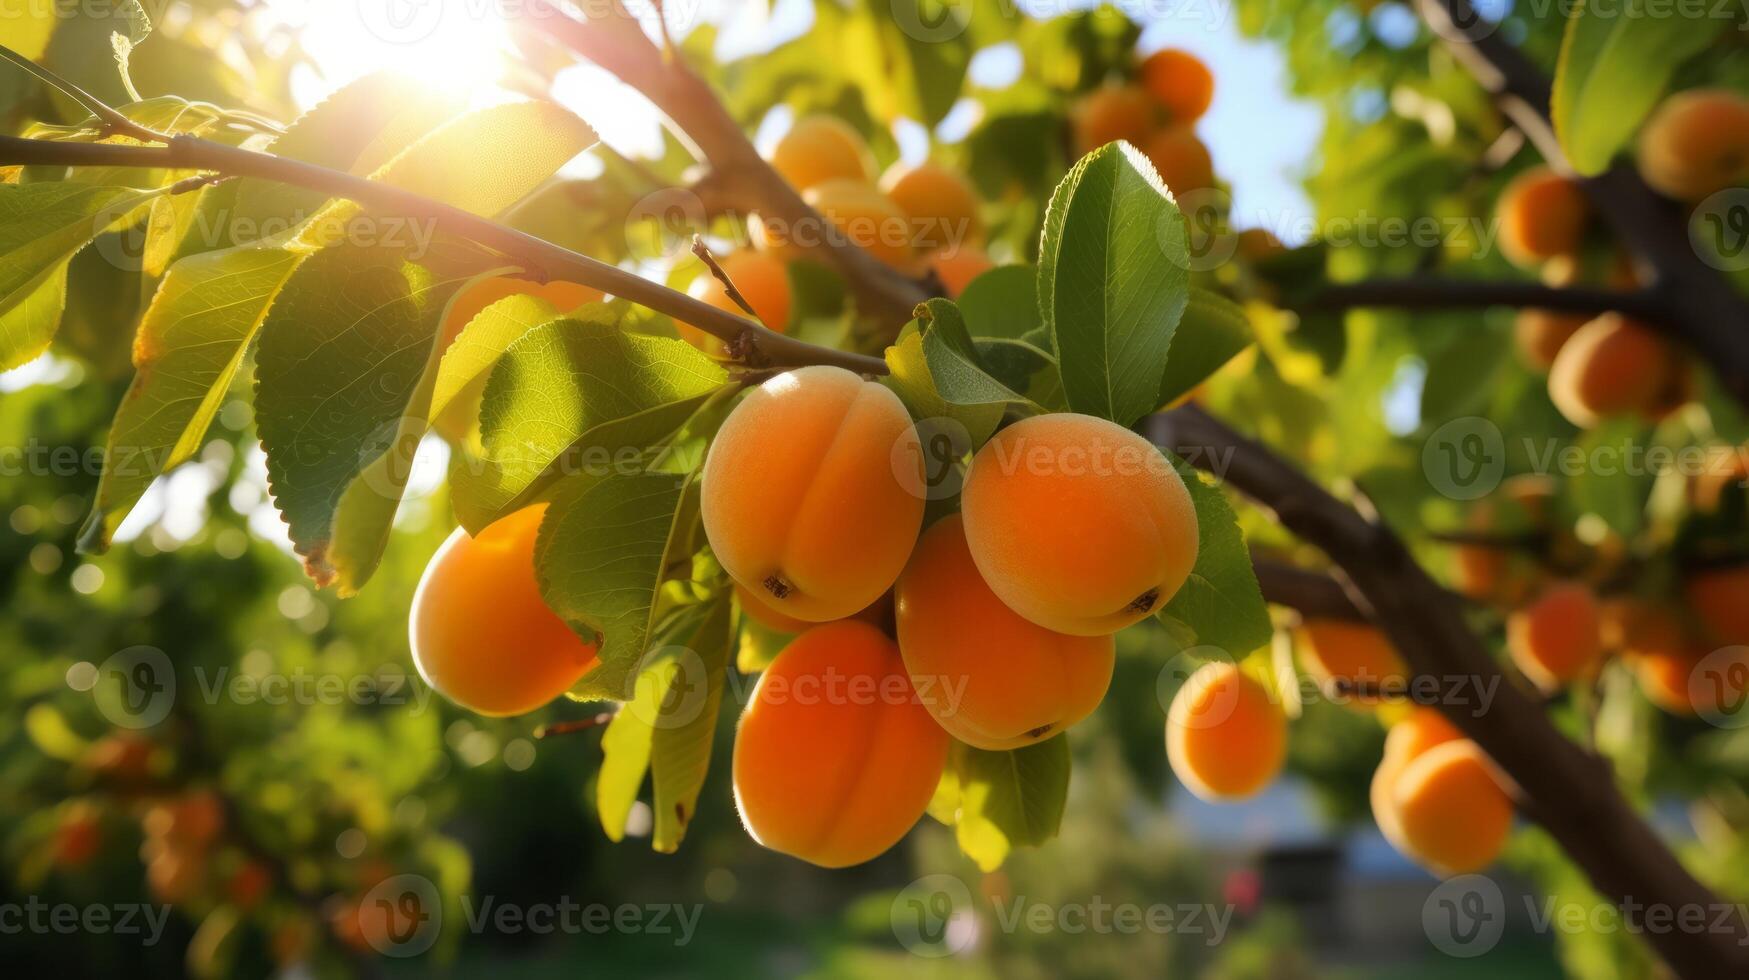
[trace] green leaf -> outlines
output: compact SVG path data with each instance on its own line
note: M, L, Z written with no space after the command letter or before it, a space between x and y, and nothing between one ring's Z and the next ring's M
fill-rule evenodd
M231 384L273 300L303 258L302 254L269 245L241 247L198 255L177 263L159 286L137 329L133 357L136 374L117 411L109 435L94 507L81 534L80 549L101 553L128 511L156 477L194 456L229 392Z
M654 630L658 589L670 565L672 542L685 540L697 517L696 490L688 491L688 477L668 473L612 471L574 475L558 483L536 544L535 566L545 602L583 638L599 638L599 662L572 690L573 696L625 700L632 694L630 683L642 666Z
M41 2L23 4L13 9L4 17L0 17L0 44L29 60L40 61L46 51L55 28L62 15L56 3Z
M510 345L540 324L556 319L560 312L550 303L538 296L514 295L493 302L466 324L442 356L435 384L429 417L435 419L444 412L455 399L477 385L483 385L493 366Z
M64 280L64 266L71 257L100 234L134 216L137 209L161 193L127 187L63 182L0 185L0 372L28 362L46 350L58 325L60 311L53 298L64 292L51 285L58 278ZM16 308L27 305L29 309L13 317Z
M1162 406L1170 404L1193 389L1253 342L1252 328L1243 307L1210 290L1192 287L1180 326L1174 335L1158 402Z
M1156 615L1182 647L1202 645L1220 648L1237 658L1269 642L1273 629L1237 518L1219 488L1204 482L1198 473L1180 460L1170 456L1189 490L1198 520L1198 556L1190 576L1177 593Z
M1582 0L1571 10L1561 47L1551 99L1551 115L1558 140L1574 170L1585 177L1603 173L1663 95L1672 77L1684 61L1707 48L1731 21L1719 18L1707 5L1663 5L1651 10L1653 0L1632 0L1604 5Z
M678 847L696 811L697 801L708 773L722 695L729 652L734 641L732 609L729 592L725 588L711 605L710 611L687 646L658 666L667 668L670 676L660 718L655 728L651 762L655 819L652 846L658 852L673 853Z
M565 472L647 468L649 450L683 425L729 379L724 368L681 340L627 333L610 306L591 303L569 318L542 323L513 342L490 372L481 411L482 458L457 458L452 470L454 507L464 526L479 527L530 498Z
M1007 387L990 375L957 307L950 300L930 299L918 309L918 322L923 340L922 349L935 389L946 402L964 406L1004 405L1010 403L1029 403L1025 397Z
M309 575L320 585L336 584L344 594L358 589L373 571L407 476L405 464L422 435L429 406L441 317L451 299L487 262L472 246L440 243L417 265L386 249L340 244L306 259L286 281L262 328L257 362L256 417L268 464L270 490Z
M469 112L437 128L382 165L372 176L419 194L436 197L456 207L484 216L495 216L535 190L565 164L596 142L596 133L578 116L551 102L515 102Z
M1005 409L1002 403L960 405L949 402L940 394L931 375L924 350L924 337L916 321L903 328L898 340L885 351L884 358L890 374L882 379L902 400L913 417L919 421L940 418L951 418L967 429L971 447L982 445L995 430Z
M994 338L1025 339L1042 327L1037 291L1038 287L1038 272L1030 266L1010 265L992 269L972 280L956 301L971 336L976 339Z
M1047 212L1038 271L1039 306L1059 361L1066 400L1070 410L1105 418L1127 426L1157 407L1170 346L1188 300L1188 256L1183 218L1149 162L1127 144L1111 144L1085 157L1058 186Z
M902 4L865 0L847 21L844 43L837 49L860 82L862 94L874 115L887 122L904 115L932 127L941 122L960 97L972 52L964 18L957 4L941 0L919 0Z
M1066 736L1059 735L1043 742L1010 751L984 751L955 742L950 759L957 780L958 800L955 835L962 850L986 872L997 870L1014 847L1039 845L1057 835L1065 807L1072 763Z
M623 840L627 820L649 767L653 744L654 724L659 715L661 703L667 692L666 685L639 682L632 699L626 702L614 716L602 736L603 759L597 773L596 792L597 815L608 838L616 843Z

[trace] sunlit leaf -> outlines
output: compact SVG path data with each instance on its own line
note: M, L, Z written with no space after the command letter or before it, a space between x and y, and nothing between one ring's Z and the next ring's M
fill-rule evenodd
M1251 343L1253 339L1252 329L1243 307L1210 290L1192 287L1182 319L1174 335L1159 398L1159 405L1167 405L1191 391Z
M986 872L995 871L1014 847L1039 845L1057 835L1065 807L1072 763L1066 736L1062 735L1012 751L985 751L955 742L950 761L957 777L958 805L955 823L958 846Z
M1237 658L1268 642L1273 629L1245 542L1232 509L1219 488L1204 482L1197 472L1175 459L1173 464L1179 469L1196 510L1198 526L1198 558L1187 581L1156 615L1182 646L1216 646Z

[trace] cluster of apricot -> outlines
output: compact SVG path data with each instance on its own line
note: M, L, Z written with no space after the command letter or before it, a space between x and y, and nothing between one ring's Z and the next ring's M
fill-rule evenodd
M1114 633L1160 609L1187 579L1197 554L1197 518L1182 478L1147 440L1111 422L1076 414L1042 414L1007 426L971 457L957 513L942 516L926 529L920 446L908 412L890 389L835 367L808 367L779 376L749 393L730 415L709 450L702 476L702 519L713 553L735 582L745 614L795 636L763 672L738 725L733 762L734 795L749 834L766 846L829 868L861 863L890 848L921 817L943 774L952 738L987 751L1021 748L1051 738L1087 716L1104 696L1114 668ZM896 638L871 625L890 589Z
M1595 316L1540 309L1523 309L1516 318L1515 337L1522 359L1533 369L1547 372L1550 398L1563 415L1577 427L1589 429L1610 418L1630 416L1656 421L1691 399L1689 368L1684 354L1652 327L1614 312ZM1501 250L1510 260L1524 268L1540 268L1541 277L1549 286L1570 287L1592 277L1618 290L1632 290L1642 283L1634 263L1619 253L1599 265L1586 253L1586 238L1592 215L1583 190L1572 180L1539 165L1518 175L1504 189L1498 201Z
M1134 80L1106 83L1081 97L1073 108L1071 118L1075 151L1078 157L1119 139L1135 145L1153 164L1166 186L1177 196L1214 187L1215 178L1211 156L1193 128L1197 120L1208 110L1213 98L1214 78L1202 60L1183 50L1167 48L1146 57L1137 67Z

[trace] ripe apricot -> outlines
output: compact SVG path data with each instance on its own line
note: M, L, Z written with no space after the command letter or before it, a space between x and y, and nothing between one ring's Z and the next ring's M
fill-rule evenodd
M1158 114L1152 101L1141 89L1131 86L1105 85L1084 95L1072 109L1071 116L1077 155L1085 155L1111 142L1127 141L1139 147L1156 128Z
M770 159L772 166L798 191L804 191L829 180L871 181L876 173L873 157L863 136L842 120L832 116L814 115L798 119L776 145Z
M1633 674L1643 695L1656 706L1672 714L1687 716L1695 714L1696 708L1690 689L1691 680L1704 652L1694 647L1682 618L1668 605L1631 597L1612 600L1603 605L1603 639L1607 648L1619 651Z
M855 865L874 858L898 842L922 816L941 778L951 740L920 702L907 677L897 646L881 632L864 622L848 620L811 628L786 646L761 675L737 727L732 764L732 782L738 810L751 837L764 846L830 869Z
M787 268L784 262L768 254L752 251L739 251L720 258L719 264L763 325L777 332L785 332L790 318L792 298ZM707 272L694 279L688 290L690 295L718 309L741 316L747 315L730 296L727 289L719 279ZM724 354L724 343L715 336L690 324L678 321L676 325L681 337L700 350L710 354Z
M1686 369L1678 353L1669 342L1648 327L1614 313L1601 315L1580 328L1562 347L1552 362L1548 383L1551 400L1569 421L1582 428L1591 428L1608 418L1630 414L1655 419L1679 404L1686 390Z
M1477 601L1513 605L1521 603L1537 585L1542 572L1534 559L1515 548L1475 543L1458 545L1455 552L1456 585L1459 592ZM1508 535L1545 529L1549 523L1555 484L1549 477L1535 474L1521 474L1504 480L1495 494L1472 507L1466 520L1468 529L1480 535Z
M1704 629L1707 641L1720 645L1732 646L1749 645L1749 565L1737 565L1693 573L1686 578L1685 594L1688 604Z
M789 618L820 623L849 616L876 601L897 578L911 552L922 520L921 451L909 414L893 391L838 367L809 366L777 376L748 394L724 422L710 449L702 473L702 520L714 554L734 580ZM905 484L895 466L911 466L916 460L918 483Z
M1115 662L1115 643L1111 637L1070 636L1048 630L1016 615L990 590L973 562L959 514L939 520L923 535L895 589L898 641L905 665L919 691L931 692L923 702L944 729L961 741L984 750L1016 749L1059 733L1085 718L1100 702L1109 686Z
M1205 113L1212 101L1215 79L1205 63L1191 53L1179 49L1167 48L1156 52L1144 60L1140 67L1140 82L1152 98L1165 109L1170 121L1176 123L1192 123Z
M754 246L784 261L801 256L809 249L853 243L893 267L908 268L916 257L910 220L891 199L869 182L831 178L804 191L803 198L824 220L823 226L811 221L790 227L757 214L750 227Z
M979 213L980 201L975 191L963 175L944 166L927 162L916 166L894 165L882 177L879 187L910 220L918 250L927 253L982 243L983 229Z
M1676 93L1660 103L1642 130L1638 145L1638 166L1644 180L1661 193L1681 201L1697 202L1721 190L1742 184L1749 176L1749 98L1727 89L1698 89Z
M1577 330L1592 319L1586 315L1526 307L1516 314L1514 334L1516 345L1525 364L1534 370L1545 371L1549 369L1559 351ZM1579 263L1570 256L1563 255L1551 259L1545 264L1542 278L1549 286L1562 287L1574 285L1578 278Z
M1198 520L1189 493L1173 465L1145 438L1112 422L1087 415L1064 413L1029 417L1002 430L974 455L961 496L965 530L976 566L996 595L1024 618L1058 632L1084 636L1110 634L1149 615L1171 599L1189 576L1198 552Z
M1408 670L1401 657L1382 631L1368 623L1331 619L1308 619L1297 632L1305 669L1325 691L1333 691L1341 684L1403 689L1408 683ZM1350 704L1364 707L1377 705L1384 699L1373 693L1351 693L1346 696Z
M1213 801L1242 799L1256 794L1279 774L1286 757L1287 722L1284 714L1263 686L1231 663L1209 662L1193 672L1174 697L1167 714L1166 741L1168 760L1179 780L1198 797Z
M961 295L969 284L979 276L995 267L994 263L980 247L964 243L959 248L937 255L932 266L951 299Z
M410 641L414 663L425 682L454 703L483 715L506 716L530 712L562 694L596 663L597 644L583 641L543 602L532 562L536 538L546 505L529 506L497 521L472 537L459 527L433 555L415 592L410 613Z
M1531 267L1555 256L1573 252L1581 243L1588 215L1588 206L1583 191L1572 181L1542 165L1525 171L1508 183L1497 202L1497 215L1500 222L1500 246L1509 260L1523 267Z
M1440 874L1452 875L1478 871L1493 863L1505 846L1513 820L1513 806L1495 773L1493 765L1472 741L1457 739L1437 744L1402 764L1390 783L1386 805L1405 854Z
M1214 183L1213 165L1208 149L1189 126L1174 126L1162 129L1151 136L1142 144L1141 149L1153 165L1168 190L1176 196L1212 187Z
M1508 649L1514 662L1525 675L1544 690L1555 690L1583 676L1595 665L1602 651L1600 609L1595 596L1589 588L1573 582L1558 582L1547 587L1530 605L1513 612L1508 618Z
M1408 856L1411 852L1402 830L1391 795L1404 766L1435 746L1462 738L1461 732L1442 715L1432 708L1419 707L1391 727L1386 739L1384 753L1370 783L1370 801L1375 820L1381 832L1398 851Z

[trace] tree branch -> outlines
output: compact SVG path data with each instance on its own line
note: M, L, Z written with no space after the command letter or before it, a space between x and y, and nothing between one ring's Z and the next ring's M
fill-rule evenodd
M1627 292L1615 290L1574 287L1554 287L1527 281L1481 281L1418 277L1327 284L1309 293L1305 299L1287 305L1298 312L1336 312L1365 307L1390 307L1411 310L1454 310L1500 306L1585 314L1616 312L1654 323L1664 322L1671 313L1662 295L1650 290Z
M749 209L790 228L825 228L825 220L766 162L708 84L676 58L666 58L617 0L588 6L587 21L572 18L544 0L532 0L511 20L512 28L551 40L606 70L648 98L715 173L714 182L730 184ZM878 340L887 341L912 319L914 307L930 298L922 286L841 236L811 234L810 250L840 273L856 297L860 310L883 326Z
M867 374L886 374L887 368L882 359L810 344L771 330L635 274L419 194L351 174L182 134L159 146L62 142L0 136L0 164L158 168L210 171L227 176L255 177L311 189L412 219L431 221L440 229L494 249L552 277L576 281L684 321L721 339L734 350L747 352L745 360L752 367L828 364Z
M1600 175L1578 180L1597 212L1609 222L1619 239L1654 270L1654 290L1666 313L1655 320L1708 361L1724 388L1739 402L1749 407L1749 332L1741 329L1749 320L1749 302L1720 271L1703 261L1689 240L1684 211L1646 186L1632 167L1619 162ZM1555 169L1571 171L1550 122L1550 84L1545 74L1501 33L1479 17L1469 0L1418 0L1422 17Z
M1749 975L1749 926L1732 910L1725 928L1709 927L1703 934L1644 929L1648 908L1664 918L1689 908L1717 911L1732 909L1683 867L1618 789L1606 761L1571 742L1553 727L1538 701L1505 678L1491 653L1466 623L1462 602L1426 575L1401 540L1384 525L1367 520L1261 444L1238 434L1193 405L1147 419L1152 440L1193 460L1277 516L1284 527L1325 551L1343 576L1358 607L1384 629L1413 672L1412 684L1437 685L1436 707L1475 741L1516 785L1530 813L1555 838L1601 893L1617 903L1627 919L1681 976Z
M1254 555L1253 565L1263 596L1268 603L1297 610L1304 618L1356 620L1365 618L1344 583L1326 574Z

